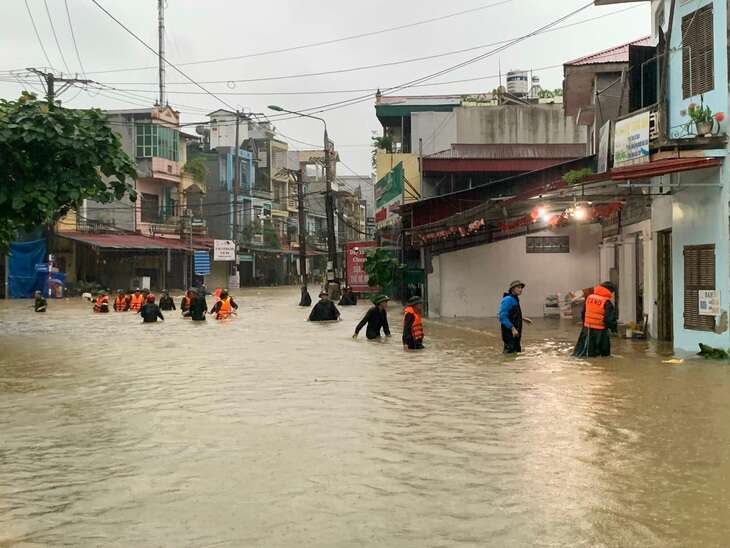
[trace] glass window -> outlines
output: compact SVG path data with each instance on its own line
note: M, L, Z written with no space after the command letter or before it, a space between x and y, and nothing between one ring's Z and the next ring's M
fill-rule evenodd
M137 134L136 143L136 156L139 158L149 158L155 156L164 158L173 161L178 161L179 157L179 132L174 129L161 126L154 124L137 124L136 129Z

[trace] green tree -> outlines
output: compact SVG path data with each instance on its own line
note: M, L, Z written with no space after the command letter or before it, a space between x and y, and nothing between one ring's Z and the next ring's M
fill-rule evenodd
M85 198L107 203L129 194L132 201L136 200L135 188L126 181L136 179L136 172L132 161L123 150L118 136L112 131L102 111L97 109L85 110L68 109L39 100L34 96L25 92L17 101L0 100L0 249L6 249L17 230L29 230L40 225L54 222L71 210L79 207Z
M392 136L386 133L381 137L372 137L372 156L371 160L373 169L375 169L376 165L376 159L378 150L383 150L387 153L393 153L393 146L394 144Z
M204 183L208 174L208 169L204 158L199 156L188 159L183 169L187 173L191 175L196 182L200 183Z
M405 269L405 265L402 265L382 248L376 248L366 250L366 258L364 266L365 270L369 277L368 284L371 287L376 287L385 288L391 285L401 277Z

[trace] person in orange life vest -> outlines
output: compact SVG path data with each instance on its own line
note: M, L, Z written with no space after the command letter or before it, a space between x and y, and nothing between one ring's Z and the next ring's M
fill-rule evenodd
M129 310L129 298L123 289L118 289L116 298L115 298L113 306L115 311L120 312Z
M402 339L404 348L411 350L424 349L423 345L424 335L422 317L422 309L423 301L419 296L414 296L407 301L407 305L404 311L403 334Z
M583 321L583 328L575 347L574 356L579 357L593 357L602 356L606 357L611 355L610 339L609 330L616 332L617 328L617 317L614 305L611 300L616 292L616 286L610 282L604 282L595 288L592 294L587 297L582 317Z
M210 314L215 314L217 320L228 319L233 313L233 309L237 310L238 306L230 296L226 290L220 292L220 299L213 307L210 312Z
M106 292L102 291L97 297L94 302L93 311L96 313L109 313L109 298Z
M183 316L187 316L189 311L193 296L192 294L192 290L188 289L185 293L181 300L180 307L181 313L182 311Z
M145 297L141 293L139 288L136 288L130 298L130 302L129 307L130 311L139 312L145 301Z
M143 323L152 323L157 322L157 319L164 321L164 316L163 316L159 306L155 302L155 296L151 293L147 295L145 304L142 307L139 312L140 315L143 319Z

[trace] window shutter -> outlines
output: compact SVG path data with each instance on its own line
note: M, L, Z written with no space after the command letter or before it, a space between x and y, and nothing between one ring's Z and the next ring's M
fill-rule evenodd
M699 290L715 290L715 245L702 245L700 246L685 246L684 251L684 325L685 329L705 331L715 331L715 318L711 316L700 316L699 311Z
M687 98L705 93L714 89L714 56L713 23L713 5L709 4L682 18L682 49L683 70L682 74L683 98Z

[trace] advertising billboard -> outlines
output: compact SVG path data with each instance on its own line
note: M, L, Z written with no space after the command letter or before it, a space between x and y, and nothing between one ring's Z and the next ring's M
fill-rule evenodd
M365 253L367 249L373 249L377 247L376 241L362 241L360 242L348 242L344 244L344 248L346 259L346 283L356 292L364 293L369 292L375 292L377 288L370 288L368 285L368 275L365 270L364 266L366 257Z
M375 195L376 205L375 218L376 226L379 228L393 224L399 220L399 216L395 211L403 204L404 184L404 170L403 163L401 161L381 179L375 184Z

